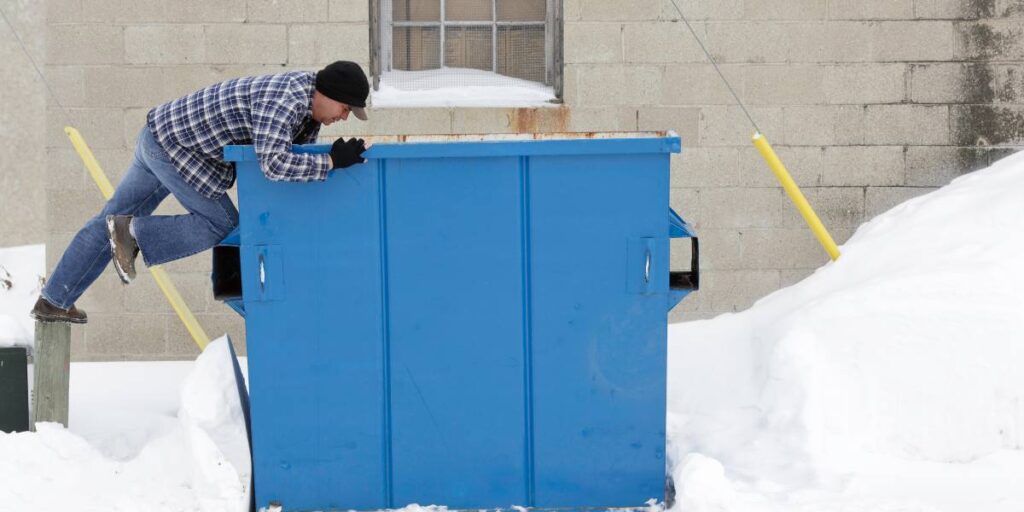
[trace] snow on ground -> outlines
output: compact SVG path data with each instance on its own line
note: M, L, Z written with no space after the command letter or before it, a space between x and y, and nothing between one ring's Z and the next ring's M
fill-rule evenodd
M675 325L670 328L669 433L677 489L681 490L679 511L744 510L918 510L971 511L1024 510L1024 268L1024 156L1021 152L935 192L909 201L863 225L842 249L842 257L796 285L769 295L747 311L710 320Z
M446 68L438 70L412 71L393 70L382 74L378 90L371 92L371 102L374 107L448 107L452 106L469 107L529 107L552 106L555 96L553 88L539 83L506 76L491 72L472 69L454 68Z
M1024 156L1022 152L924 197L911 200L865 224L843 248L843 256L800 283L770 295L745 312L669 327L669 456L678 498L671 512L760 511L1024 511L1024 285L1024 267L1018 264L1024 249ZM225 343L212 344L196 363L73 363L70 431L45 423L37 433L0 434L0 509L44 511L196 511L233 510L246 499L248 467ZM407 512L443 512L443 507L416 507Z
M28 315L40 293L42 277L45 273L45 245L31 245L0 249L0 347L19 346L31 346L34 335L34 322Z
M23 511L129 512L154 511L242 512L248 509L249 476L251 472L245 428L232 370L226 336L211 343L195 362L111 363L76 363L72 364L69 430L52 423L38 424L36 433L0 434L0 510Z

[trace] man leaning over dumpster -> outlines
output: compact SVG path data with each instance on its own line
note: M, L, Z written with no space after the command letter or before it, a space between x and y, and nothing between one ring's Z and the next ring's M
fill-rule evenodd
M125 285L136 276L134 262L140 251L146 264L152 266L183 258L214 247L238 225L238 212L226 192L234 184L235 170L223 160L223 147L232 144L253 144L265 177L277 181L324 181L331 171L365 161L362 155L366 148L363 139L335 140L329 154L292 154L291 144L315 142L321 126L353 116L366 121L365 108L370 86L362 69L355 63L340 60L315 73L300 71L227 80L152 109L137 141L133 161L113 195L99 214L88 221L72 240L46 284L30 315L39 321L85 323L88 315L73 305L111 260ZM171 193L189 213L183 215L151 216L152 211Z

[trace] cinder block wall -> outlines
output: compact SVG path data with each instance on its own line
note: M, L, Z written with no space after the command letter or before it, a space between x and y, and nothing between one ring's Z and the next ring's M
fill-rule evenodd
M679 0L728 76L839 243L846 240L860 223L906 199L927 192L1008 153L1023 137L1024 36L1019 28L1024 18L1024 3L1014 0ZM351 122L323 131L326 140L342 134L387 134L674 129L684 138L684 154L673 159L671 203L702 235L703 289L672 312L672 319L703 318L746 308L759 297L803 278L827 260L749 143L753 131L685 30L668 0L565 0L565 106L545 109L465 108L374 109L370 123ZM369 63L367 0L182 0L48 0L46 72L111 177L118 179L130 160L135 138L150 107L227 77L294 69L316 69L337 58ZM124 288L111 270L79 301L92 317L85 329L75 329L74 359L171 359L192 357L197 350L147 275ZM100 199L62 133L63 118L52 106L47 113L46 162L47 239L51 269L75 230L101 207ZM166 266L209 333L227 332L244 345L242 321L210 296L208 253ZM172 200L159 213L180 212Z
M45 119L45 91L28 58L9 28L4 24L0 24L0 130L0 247L44 243L46 230L45 208L44 145ZM44 42L45 14L42 4L17 0L0 0L0 4L33 59L41 65L44 57Z

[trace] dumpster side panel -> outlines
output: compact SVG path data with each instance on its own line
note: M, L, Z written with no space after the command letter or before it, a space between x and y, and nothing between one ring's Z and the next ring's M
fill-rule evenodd
M668 227L667 220L669 155L665 154L531 157L529 173L530 188L532 335L536 507L633 507L664 496L665 386L667 328L664 307L668 289Z
M436 503L459 509L526 504L524 395L521 192L521 158L500 158L432 158L388 160L386 178L388 299L393 451L393 507L414 503Z
M243 284L248 340L255 488L259 508L278 500L290 510L347 509L378 509L386 506L386 481L382 315L379 173L376 163L354 167L321 183L288 183L267 181L253 161L238 163Z

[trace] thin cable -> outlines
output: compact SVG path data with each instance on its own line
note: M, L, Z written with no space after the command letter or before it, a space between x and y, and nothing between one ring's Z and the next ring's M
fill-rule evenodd
M52 99L57 103L64 115L66 123L71 126L71 116L51 87L45 76L42 72L13 25L8 18L2 7L0 7L0 14L11 31L21 48L45 86Z
M676 0L670 0L677 11L679 15L718 74L754 128L756 133L760 134L761 132L753 118L731 85L722 72L714 58L705 46L700 38L683 13Z

